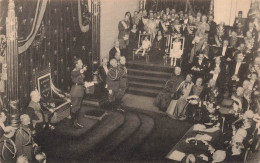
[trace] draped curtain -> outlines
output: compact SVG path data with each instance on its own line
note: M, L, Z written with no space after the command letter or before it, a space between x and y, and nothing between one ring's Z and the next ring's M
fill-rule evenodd
M90 14L88 6L88 0L36 0L32 1L24 0L15 0L16 10L16 14L18 21L19 65L19 87L20 105L25 107L28 103L30 98L30 91L32 91L32 85L35 85L32 78L33 74L45 69L51 66L52 79L55 86L64 91L69 91L71 86L70 73L73 68L73 59L77 57L81 58L88 67L91 67L91 56L88 56L92 46L91 43L92 38L91 37ZM8 4L6 0L2 0L0 3L0 30L1 27L5 28L5 14L7 9L2 4ZM0 31L4 34L4 30Z
M173 8L176 9L177 12L181 11L185 11L186 2L188 2L185 0L146 0L146 9L149 10L157 11L164 10L168 7L171 9ZM199 11L203 13L204 14L208 14L209 10L210 2L210 0L188 0L192 7L193 12L195 12L195 13Z

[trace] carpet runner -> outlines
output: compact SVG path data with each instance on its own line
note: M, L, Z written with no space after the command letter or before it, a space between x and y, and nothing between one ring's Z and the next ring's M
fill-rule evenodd
M151 133L154 127L154 121L151 117L141 113L138 114L142 124L136 132L119 146L119 147L112 152L110 157L108 158L114 161L120 161L129 160L132 155L135 151L135 150L140 144L144 142L145 138L147 138Z
M81 130L81 132L79 131L77 132L82 134L77 136L79 137L68 139L65 142L62 137L57 137L57 142L59 142L55 148L52 148L47 151L47 155L57 157L64 159L73 159L78 158L84 153L86 153L100 142L106 138L118 128L123 124L124 124L125 118L123 114L116 112L108 112L108 115L95 126L90 132L85 133L83 132L84 128L77 130ZM87 123L82 125L86 125L89 120L85 120L87 121L81 121ZM72 127L72 125L68 130L74 130L70 128Z
M125 115L125 120L124 124L115 131L105 139L101 142L90 152L89 156L95 156L93 157L100 159L98 160L103 160L104 158L108 158L106 157L111 154L109 153L114 150L124 141L130 137L138 130L141 125L141 120L140 120L138 115L135 114L130 112L126 112ZM93 161L92 158L89 158L88 161Z

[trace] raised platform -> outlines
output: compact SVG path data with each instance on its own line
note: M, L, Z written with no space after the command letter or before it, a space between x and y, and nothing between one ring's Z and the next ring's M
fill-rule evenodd
M146 96L150 97L154 97L158 94L160 90L162 90L165 83L170 77L174 70L174 67L173 67L166 65L161 64L147 63L140 61L129 61L126 66L127 66L128 72L128 82L129 86L128 87L128 93L131 94Z

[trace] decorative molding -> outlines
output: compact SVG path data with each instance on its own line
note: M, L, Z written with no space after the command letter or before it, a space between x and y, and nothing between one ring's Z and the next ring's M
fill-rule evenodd
M78 16L79 24L81 31L85 33L85 32L89 31L91 19L91 15L89 11L88 2L87 0L78 0Z

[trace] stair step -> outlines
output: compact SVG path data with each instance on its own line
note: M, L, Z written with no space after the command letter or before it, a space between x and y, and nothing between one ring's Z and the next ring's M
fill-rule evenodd
M164 84L167 79L168 81L168 78L157 77L149 76L142 76L132 75L128 75L128 80L131 81L142 82L151 83L155 83Z
M168 78L171 76L171 73L159 71L143 70L131 68L128 68L128 74L131 75L147 76L161 77Z
M144 70L159 71L171 73L173 73L174 69L174 67L166 66L158 64L154 64L150 63L149 64L134 62L128 62L130 63L126 63L128 64L126 65L128 69L130 68Z
M110 158L108 158L108 160L113 159L110 161L123 162L125 161L123 160L129 160L136 148L145 141L145 137L146 138L150 135L153 130L155 122L154 121L150 116L143 114L139 113L138 115L141 121L141 125L137 131L130 137L124 142L121 144L111 153Z
M163 88L163 84L152 83L148 83L133 81L129 81L128 84L130 87L143 88L148 88L161 90Z
M129 112L126 112L125 115L125 123L119 128L115 131L97 146L94 149L89 155L94 155L99 156L95 158L103 159L108 156L109 156L109 153L117 149L118 146L130 137L138 130L142 123L140 118L137 114Z
M59 144L57 148L49 149L47 154L53 157L53 156L66 159L72 159L79 158L84 153L86 153L92 149L106 138L115 131L123 125L125 121L125 115L118 112L112 112L108 111L107 110L108 114L102 121L100 121L98 125L89 132L79 137L81 138L72 139L69 141L65 141L60 144ZM89 108L85 106L83 110L87 110ZM73 129L76 130L83 130L84 128L80 129ZM64 155L65 152L68 155ZM61 139L59 136L58 140Z
M160 90L153 89L141 88L129 87L127 91L128 91L129 94L132 94L145 96L152 97L156 97Z

